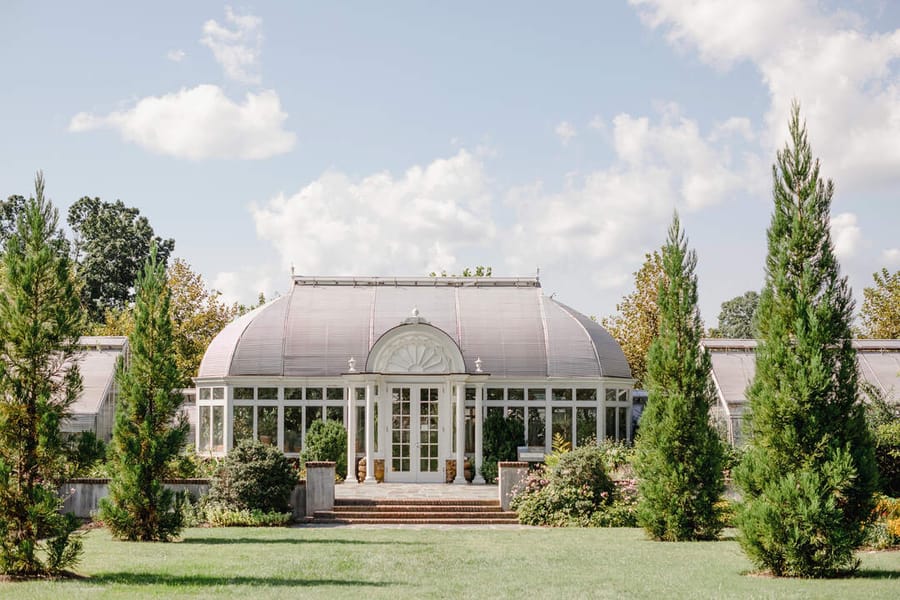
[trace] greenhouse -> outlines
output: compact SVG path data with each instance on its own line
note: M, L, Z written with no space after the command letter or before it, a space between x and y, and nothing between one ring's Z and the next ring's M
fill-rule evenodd
M631 439L631 373L619 345L598 323L544 294L537 278L371 278L294 276L290 292L248 313L226 326L209 346L196 377L197 401L196 448L202 454L222 455L240 441L251 438L279 447L289 456L300 456L307 429L317 420L339 420L348 431L348 463L352 472L359 459L365 459L364 482L376 482L376 467L383 466L383 480L390 481L463 483L466 458L474 463L475 482L481 482L484 419L496 413L519 420L530 451L549 452L554 433L575 446L600 438Z

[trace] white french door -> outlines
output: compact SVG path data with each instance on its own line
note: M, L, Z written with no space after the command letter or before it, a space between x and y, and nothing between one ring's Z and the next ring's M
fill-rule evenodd
M391 442L387 478L392 481L427 482L439 482L443 480L443 472L441 468L439 402L440 394L439 387L394 385L390 387L391 421Z

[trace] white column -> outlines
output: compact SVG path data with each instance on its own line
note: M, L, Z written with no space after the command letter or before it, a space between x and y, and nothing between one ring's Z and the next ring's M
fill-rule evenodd
M483 383L476 384L475 405L475 474L473 482L476 484L484 484L485 481L481 473L483 458L483 444L482 435L483 413L482 399L483 395Z
M374 415L374 392L372 383L367 383L365 390L365 411L366 417L365 440L366 464L366 475L364 483L369 484L373 484L377 483L375 476L374 460L374 432L375 428Z
M456 433L456 459L457 465L456 476L453 482L455 484L466 484L464 472L465 454L465 421L464 417L465 413L465 387L463 382L456 382L456 420L457 424Z
M355 396L356 388L349 385L346 389L348 394L347 407L347 416L346 420L347 426L347 438L348 442L347 453L347 476L344 483L353 484L357 483L357 477L355 461L356 431L356 415Z

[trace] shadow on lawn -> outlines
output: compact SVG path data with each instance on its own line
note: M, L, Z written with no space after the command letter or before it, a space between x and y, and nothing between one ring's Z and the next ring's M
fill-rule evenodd
M872 569L861 569L847 576L846 579L893 579L900 580L900 570Z
M325 586L358 587L383 587L397 584L393 582L362 581L335 579L311 579L267 577L187 575L173 575L154 573L113 572L115 573L103 573L91 576L81 581L102 584L145 585L159 585L177 587L205 587L235 585L286 587L312 587Z
M311 544L346 545L427 545L423 542L409 542L389 540L379 541L350 540L338 539L305 539L292 537L278 538L227 537L213 537L211 538L185 538L178 543L185 544L214 545L253 544L294 544L300 546Z

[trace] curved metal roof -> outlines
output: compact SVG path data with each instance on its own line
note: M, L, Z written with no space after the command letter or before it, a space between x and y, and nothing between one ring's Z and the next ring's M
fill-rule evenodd
M621 348L605 329L584 315L543 295L537 278L330 278L294 277L291 292L243 316L226 326L211 343L199 368L199 378L234 376L334 376L347 372L347 360L352 356L362 365L379 336L402 322L414 308L432 325L446 332L459 346L468 372L475 372L475 359L481 357L484 371L502 378L547 377L632 377Z

